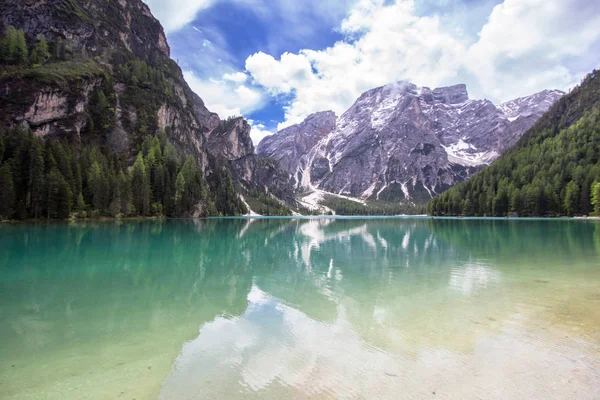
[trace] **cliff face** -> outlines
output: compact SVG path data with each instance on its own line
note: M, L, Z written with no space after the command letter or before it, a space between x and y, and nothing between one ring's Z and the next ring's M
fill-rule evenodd
M56 53L63 51L59 61L50 65L15 71L0 80L0 96L5 106L0 113L0 121L9 126L19 124L26 126L40 136L67 136L79 141L88 127L92 106L92 94L101 89L114 93L109 100L114 120L107 129L106 138L109 145L119 151L129 150L133 144L130 137L140 116L144 119L144 126L138 127L147 134L164 128L180 152L197 156L206 169L206 147L203 135L216 127L219 121L218 116L207 109L201 99L189 89L178 66L169 58L170 52L163 29L145 4L138 0L7 0L0 10L0 21L3 27L14 26L24 31L29 42L33 43L37 35L43 35ZM135 88L119 73L119 69L135 60L142 60L145 65L160 71L165 80L161 84L169 93L161 93L160 88L142 84Z
M321 113L310 116L301 124L290 127L264 139L258 146L258 154L277 158L288 172L292 183L300 190L319 190L339 195L372 200L423 202L461 181L491 162L520 138L523 134L564 93L557 91L546 91L496 107L489 100L470 100L465 84L433 89L404 82L399 82L367 91L338 119L330 113Z
M293 189L289 182L289 177L286 171L280 167L280 163L273 159L257 157L253 143L250 137L250 126L242 117L230 120L224 121L208 135L208 146L211 150L212 156L216 158L216 162L220 164L224 163L228 165L234 178L247 190L257 187L261 192L274 197L293 207L297 207Z
M274 158L280 161L282 168L289 172L291 181L294 186L299 186L302 178L302 171L306 170L307 166L306 164L307 156L321 140L335 128L336 120L336 115L331 111L325 111L310 115L300 124L291 126L282 130L275 135L268 136L261 141L257 148L257 153L260 155Z
M74 143L88 142L99 143L126 154L133 160L143 136L164 131L181 155L193 155L208 176L216 167L215 162L226 161L232 170L232 175L245 185L253 184L256 161L247 122L241 119L224 127L218 115L209 111L200 97L189 88L178 65L170 57L170 50L162 27L141 0L4 0L0 12L0 30L12 26L23 30L30 48L36 43L38 35L42 35L50 45L51 61L42 65L20 67L8 66L0 78L0 125L4 127L24 126L43 138L63 137Z

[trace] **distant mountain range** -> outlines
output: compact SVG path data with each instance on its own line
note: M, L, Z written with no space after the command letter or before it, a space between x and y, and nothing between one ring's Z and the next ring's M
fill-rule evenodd
M291 182L299 193L313 194L305 198L305 206L314 206L313 201L328 193L361 200L422 203L469 177L496 159L519 139L564 93L557 90L548 90L501 104L497 106L487 100L470 99L464 84L433 89L420 87L408 82L398 82L367 91L339 118L331 111L320 112L309 116L300 124L291 126L263 139L257 147L258 156L278 159L281 167L288 172Z

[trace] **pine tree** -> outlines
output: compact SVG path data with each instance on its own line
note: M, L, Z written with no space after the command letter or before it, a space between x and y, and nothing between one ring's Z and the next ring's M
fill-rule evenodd
M118 217L121 213L121 205L122 203L120 186L117 184L114 186L112 198L109 206L109 210L110 214L113 218Z
M132 170L131 184L133 197L133 204L138 214L146 216L149 215L150 209L150 195L151 191L148 173L142 153L140 152L137 157Z
M14 209L15 198L15 194L12 171L9 165L5 165L0 168L0 220L5 219L9 219L13 217Z
M13 63L15 60L15 56L17 52L17 40L18 42L17 35L18 37L17 31L14 26L9 26L6 30L3 38L1 42L0 51L0 56L2 60L7 63Z
M42 212L44 192L44 153L41 141L39 138L30 136L30 140L31 146L29 152L28 186L29 200L28 204L31 216L38 218L42 216Z
M465 215L473 215L474 210L472 201L468 198L464 201L464 202L462 210L462 214Z
M86 205L83 197L83 193L81 192L80 191L77 197L76 209L80 212L85 211L86 207Z
M50 59L50 54L48 44L43 34L39 34L37 37L37 42L34 48L31 53L30 58L31 63L35 65L38 64L43 64L49 57Z
M117 177L117 182L119 186L120 195L121 200L120 213L124 215L128 215L132 214L132 194L130 181L128 177L124 173L121 169Z
M183 198L186 187L185 179L182 171L178 173L176 181L175 186L175 205L176 209L175 211L177 215L181 215L183 208Z
M65 219L69 217L71 211L72 201L72 196L70 188L67 182L57 169L53 169L47 176L46 184L48 192L47 197L47 214L49 219Z
M103 171L98 161L94 161L90 167L88 174L88 183L90 190L92 199L92 203L95 209L101 213L104 212L108 202L109 192L109 187L106 175Z
M21 28L17 31L16 42L16 47L15 51L14 56L15 63L21 65L27 63L28 55L28 50L24 32Z
M576 182L571 180L566 187L564 206L567 215L571 216L575 215L578 211L579 199L579 187Z
M53 43L53 51L54 59L57 61L65 61L67 58L67 42L60 37L57 37L55 41Z
M600 182L596 182L592 185L591 194L591 203L594 207L594 214L598 216L600 216Z

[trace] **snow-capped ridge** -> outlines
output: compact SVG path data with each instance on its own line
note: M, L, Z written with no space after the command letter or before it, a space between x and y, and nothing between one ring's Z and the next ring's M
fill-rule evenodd
M382 199L415 202L424 201L465 179L500 156L508 147L512 146L563 93L555 90L544 91L495 106L491 101L483 99L470 99L466 85L460 84L439 88L419 87L407 81L399 81L364 92L347 111L337 118L332 111L312 114L300 124L291 126L260 142L257 154L277 158L288 172L297 189L309 194L304 196L308 203L317 202L324 194L357 199Z

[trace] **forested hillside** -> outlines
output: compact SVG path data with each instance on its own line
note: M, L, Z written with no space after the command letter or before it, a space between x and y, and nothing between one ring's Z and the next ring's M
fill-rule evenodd
M145 136L140 151L130 169L124 155L93 145L77 147L58 140L45 141L21 129L15 129L0 137L0 219L48 218L53 219L67 219L73 211L75 217L166 216L174 217L190 215L198 209L203 209L203 215L233 215L246 212L245 207L237 197L228 169L223 168L214 177L212 185L205 181L192 155L182 160L164 134L157 137Z
M436 215L504 216L515 213L521 216L548 216L600 214L600 73L592 71L581 84L557 102L523 137L513 148L490 166L463 183L458 185L432 200L429 205L429 214Z
M78 76L101 77L104 83L92 92L85 129L81 136L65 136L46 141L21 126L10 130L0 126L0 219L50 218L55 219L68 218L73 211L77 217L102 216L150 216L231 215L241 214L247 211L237 194L229 170L220 167L205 181L197 160L191 155L185 156L170 142L164 131L153 137L149 133L157 130L155 113L144 108L152 105L143 103L150 98L145 91L169 98L173 93L172 87L165 78L166 71L150 67L144 60L132 59L120 65L117 76L127 86L121 100L139 103L134 124L123 126L128 133L129 151L114 151L107 139L108 130L115 126L115 93L111 77L102 65L88 57L85 52L75 53L60 38L48 44L43 35L38 36L33 44L28 45L24 32L11 26L5 32L0 41L0 78L9 79L27 74L40 84L64 84L79 80Z
M170 57L170 50L163 28L145 3L140 0L3 0L0 12L0 195L4 200L0 206L0 219L87 217L92 216L172 216L239 215L248 211L241 197L266 214L291 214L290 207L296 207L292 189L278 165L257 160L250 136L250 125L242 118L223 120L206 108L202 99L187 85L180 68Z

